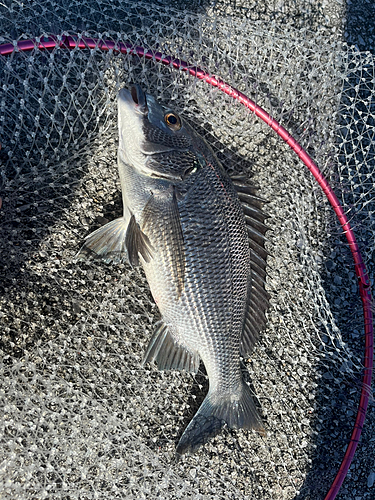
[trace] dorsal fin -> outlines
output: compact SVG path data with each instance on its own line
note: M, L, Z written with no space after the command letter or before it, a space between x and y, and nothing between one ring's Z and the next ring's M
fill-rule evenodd
M241 345L241 353L244 357L250 353L258 337L260 332L264 327L266 323L266 319L265 314L269 306L269 294L265 291L266 268L266 260L268 253L265 248L266 232L269 228L263 223L268 216L262 211L265 200L257 196L257 188L253 185L249 184L244 176L231 177L233 183L243 208L249 239L251 267L251 277L248 294L248 301L244 320Z

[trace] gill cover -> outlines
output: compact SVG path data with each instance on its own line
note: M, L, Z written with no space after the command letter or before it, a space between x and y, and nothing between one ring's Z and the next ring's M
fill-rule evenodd
M118 100L120 138L119 151L126 163L136 168L146 175L169 180L173 182L181 182L189 175L196 172L201 162L197 157L193 145L195 133L181 118L174 110L161 105L150 95L145 93L139 85L132 85L129 90L125 89L120 90Z

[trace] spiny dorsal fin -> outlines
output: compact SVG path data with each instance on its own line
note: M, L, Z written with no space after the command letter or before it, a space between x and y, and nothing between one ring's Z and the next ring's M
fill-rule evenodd
M155 331L150 341L143 360L143 364L154 360L157 364L159 370L184 370L191 373L197 373L200 359L198 353L193 353L178 342L170 332L167 326L161 321L159 325Z
M251 277L248 294L248 301L244 320L241 347L241 353L244 357L250 353L258 337L260 332L264 327L266 323L266 319L265 314L269 306L269 294L265 291L266 268L266 260L268 253L265 247L265 243L266 239L265 234L269 228L263 223L268 216L261 210L265 201L261 198L257 196L257 188L247 182L244 176L231 177L244 211L244 216L248 233L250 250L251 270Z

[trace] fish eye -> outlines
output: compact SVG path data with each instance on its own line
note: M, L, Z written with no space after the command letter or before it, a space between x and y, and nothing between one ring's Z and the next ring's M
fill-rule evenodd
M182 125L181 120L177 114L170 112L164 116L164 118L165 122L171 130L172 130L176 131L180 129Z

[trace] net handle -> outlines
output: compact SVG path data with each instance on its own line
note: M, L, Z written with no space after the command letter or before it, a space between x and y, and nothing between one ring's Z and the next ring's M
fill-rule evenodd
M57 47L68 49L96 49L118 53L136 55L188 73L198 79L202 80L243 104L277 133L299 157L310 171L322 189L338 218L349 245L353 257L355 270L358 279L359 291L362 302L364 318L365 346L364 369L360 400L350 441L339 469L333 482L324 500L331 500L335 499L351 465L362 431L369 401L369 388L371 384L373 365L373 323L371 285L366 267L364 263L354 234L343 209L339 201L328 182L312 159L299 143L293 138L290 133L264 110L244 94L221 79L196 66L190 66L186 61L176 58L126 42L114 42L110 40L100 40L79 35L61 35L59 36L43 36L34 40L20 40L15 45L11 43L0 45L0 55L8 56L15 52L34 50L51 50Z

